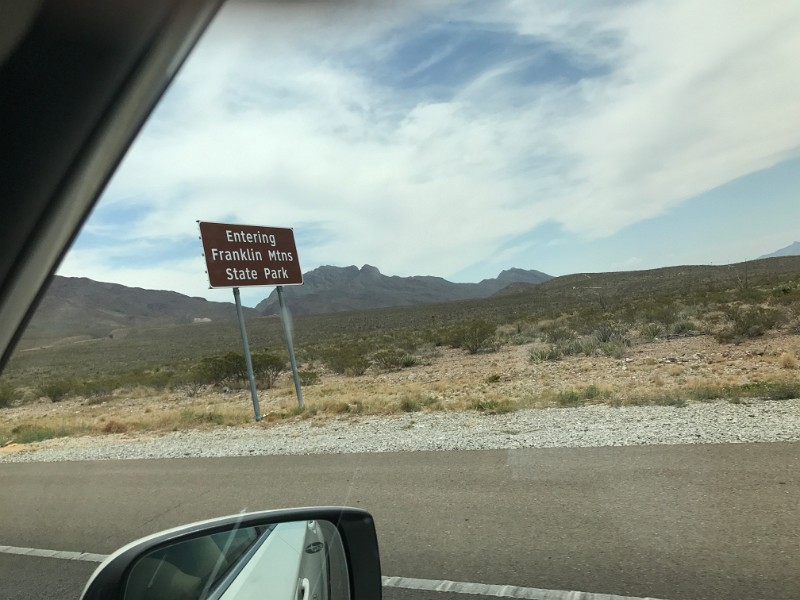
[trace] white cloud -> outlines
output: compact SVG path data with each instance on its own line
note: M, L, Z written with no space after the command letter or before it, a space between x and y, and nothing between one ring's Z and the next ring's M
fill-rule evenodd
M390 274L452 274L491 255L506 240L551 220L584 237L606 236L712 188L798 153L800 74L800 6L795 2L698 2L685 1L624 4L522 2L462 4L424 2L352 4L364 12L309 1L298 11L283 3L277 15L246 5L223 14L181 76L166 103L128 156L104 200L108 205L148 205L148 215L116 229L122 240L151 240L164 244L196 234L195 219L326 229L325 241L299 250L304 269L321 264L374 264ZM504 58L455 89L451 98L432 100L414 89L395 89L351 65L366 56L388 61L408 23L419 22L422 9L430 23L446 14L451 22L475 21L474 27L533 37L599 74L581 81L545 80L525 85L508 81L520 56ZM96 278L197 292L197 261L122 270L78 253L67 260L68 270ZM451 49L431 48L430 64L444 60Z

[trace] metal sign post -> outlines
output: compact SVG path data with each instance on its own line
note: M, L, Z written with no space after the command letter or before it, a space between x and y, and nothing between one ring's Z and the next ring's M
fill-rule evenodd
M279 302L287 343L289 355L298 402L300 409L304 409L304 404L298 371L295 358L292 337L292 332L290 322L290 317L284 303L282 290L282 286L277 286L277 291Z
M210 288L232 287L234 296L256 422L261 421L261 417L240 295L239 287L268 286L277 286L279 299L299 407L305 409L294 352L289 314L285 307L282 294L282 285L302 285L303 279L292 229L206 222L198 221Z
M234 287L233 291L240 330L247 372L254 411L255 421L259 422L262 418L258 399L250 349L245 326L245 322L241 304L239 287Z

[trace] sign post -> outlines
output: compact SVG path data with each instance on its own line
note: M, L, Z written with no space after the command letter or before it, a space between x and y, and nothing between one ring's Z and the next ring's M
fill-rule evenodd
M283 304L282 285L302 285L303 281L292 229L206 222L198 221L210 288L233 288L256 422L261 419L249 347L240 297L239 287L277 286L289 354L300 408L304 406L294 352L288 313Z
M289 355L294 381L296 392L300 409L304 409L304 404L298 371L296 363L292 339L292 334L290 324L290 317L284 303L282 286L277 286L277 291L282 318L287 341Z
M238 287L234 287L233 291L240 330L246 367L254 412L255 422L262 420L257 394L256 385L247 335L245 326L245 322L240 297L240 291Z

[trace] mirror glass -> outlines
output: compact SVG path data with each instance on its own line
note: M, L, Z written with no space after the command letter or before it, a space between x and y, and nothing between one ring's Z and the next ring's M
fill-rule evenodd
M328 521L312 520L233 528L227 531L199 534L192 538L161 545L144 553L134 561L128 575L124 595L124 600L243 600L256 599L307 600L343 600L350 597L348 572L345 552L336 527Z

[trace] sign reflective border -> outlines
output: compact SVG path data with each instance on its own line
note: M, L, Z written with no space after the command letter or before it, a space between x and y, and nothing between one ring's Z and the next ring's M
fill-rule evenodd
M205 222L199 221L200 235L203 247L210 287L214 288L237 287L299 285L303 283L302 274L292 229L246 225Z

